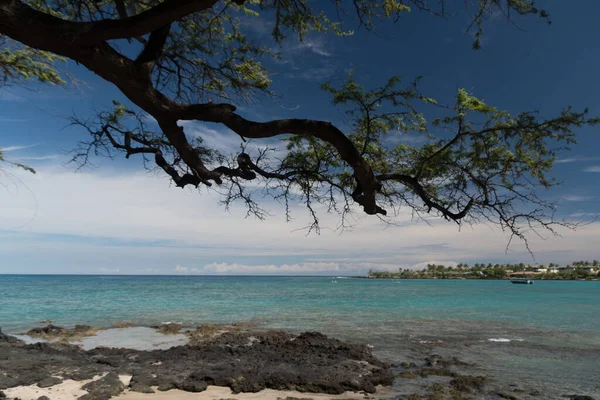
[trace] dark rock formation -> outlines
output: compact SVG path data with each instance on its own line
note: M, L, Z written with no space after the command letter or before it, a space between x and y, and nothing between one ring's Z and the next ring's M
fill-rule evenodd
M40 343L27 345L0 337L0 389L21 385L31 385L57 374L66 379L83 380L108 372L112 383L90 383L92 390L82 400L104 400L109 392L98 389L95 385L106 386L116 390L117 384L113 378L120 374L133 375L130 387L138 391L149 392L151 386L158 386L160 391L176 388L188 391L202 391L209 385L229 386L234 392L256 392L266 388L337 394L347 391L362 391L373 393L377 385L392 385L393 377L390 365L377 360L366 345L346 343L315 332L307 332L297 336L281 332L252 333L248 332L228 332L208 341L162 350L147 351L101 348L85 351L76 346L56 343Z
M25 343L19 339L16 338L5 334L3 333L1 327L0 329L0 345L1 343L14 344L19 344Z
M125 385L120 380L118 375L114 372L111 372L99 380L93 381L83 386L82 389L88 391L88 393L78 398L80 400L107 400L114 396L118 396L125 389Z
M148 384L139 381L139 376L133 376L130 382L130 383L129 387L131 391L143 393L155 393L155 392Z
M44 379L37 384L37 386L41 388L45 388L53 386L62 383L62 379L54 377L49 377Z
M453 379L449 382L452 387L461 392L466 393L471 393L474 391L481 391L487 379L486 377L482 376L460 376Z
M26 335L33 337L59 337L65 335L68 331L67 329L62 327L50 324L43 327L34 328L28 331Z

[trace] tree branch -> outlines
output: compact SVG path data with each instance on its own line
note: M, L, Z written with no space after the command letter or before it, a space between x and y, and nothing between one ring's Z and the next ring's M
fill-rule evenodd
M365 213L372 215L382 211L377 207L375 198L376 194L381 188L381 184L375 177L370 165L362 156L350 139L341 131L331 123L322 121L302 119L285 119L262 122L249 121L235 113L235 107L227 104L196 104L178 106L178 110L173 112L175 117L182 120L198 120L223 124L242 137L258 139L259 138L268 138L284 134L291 134L316 137L334 146L343 160L353 168L355 177L363 195L362 203Z
M465 217L475 202L471 198L468 203L460 212L456 213L452 212L446 207L433 200L431 196L428 195L424 187L413 177L403 174L382 174L377 176L378 181L387 181L392 180L404 184L413 190L423 201L430 210L435 209L441 212L446 219L451 219L455 221L458 221Z
M33 29L33 33L42 25L47 29L51 30L51 36L59 36L67 40L74 45L84 45L97 44L108 40L139 37L171 23L193 13L206 10L215 5L220 0L168 0L137 15L116 20L107 19L90 22L79 22L67 21L36 10L20 0L0 0L0 30L4 31L4 25L19 24L25 29Z
M140 64L147 63L149 72L162 55L164 47L170 31L171 23L161 27L152 32L144 48L135 61L136 63Z

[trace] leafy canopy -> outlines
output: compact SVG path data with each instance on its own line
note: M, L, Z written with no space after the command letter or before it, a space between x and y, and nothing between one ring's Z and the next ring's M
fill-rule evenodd
M420 216L428 212L459 223L485 221L498 224L512 235L524 239L530 230L574 224L554 218L555 204L542 199L538 191L558 184L549 176L557 153L575 142L574 129L599 122L585 110L575 111L568 107L554 118L542 119L536 111L510 115L461 88L453 105L442 105L419 91L419 78L407 83L393 76L374 89L363 87L352 72L343 82L323 82L322 89L353 121L345 133L329 122L296 118L257 122L249 120L236 112L236 105L250 101L258 108L262 99L278 94L271 92L271 75L263 65L266 57L283 58L277 45L313 34L353 35L352 26L374 31L382 20L396 21L418 11L445 17L457 12L448 1L403 0L147 0L0 0L0 70L2 81L36 80L53 84L65 84L60 68L63 60L72 59L119 88L125 97L91 119L72 118L72 123L88 132L91 138L81 142L72 160L84 166L92 155L140 155L147 169L159 168L171 177L177 187L218 185L225 189L225 206L241 199L250 213L262 218L267 214L254 199L257 186L286 205L289 219L290 201L303 201L313 217L312 229L318 229L317 203L341 214L342 220L359 205L368 215L385 215L407 206ZM464 3L471 22L467 28L475 33L473 47L479 49L486 19L501 14L511 21L520 16L536 16L549 23L549 15L529 0L468 0ZM206 146L200 136L192 140L178 124L179 120L218 123L230 129L245 142L239 154L223 154ZM269 28L276 45L271 48L255 41L248 33L250 23L261 23ZM266 145L250 148L247 143L276 137L283 141L283 156ZM419 134L427 139L421 147L397 140L398 135ZM422 110L435 110L436 119L428 121ZM158 123L158 131L148 124L148 115Z

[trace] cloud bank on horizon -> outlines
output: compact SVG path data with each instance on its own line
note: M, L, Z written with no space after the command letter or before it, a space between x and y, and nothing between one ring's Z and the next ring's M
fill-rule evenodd
M246 217L244 207L235 207L228 211L218 204L220 194L213 190L184 190L173 188L166 178L139 171L117 173L106 169L88 170L76 173L57 164L48 163L35 175L15 170L13 175L19 180L8 187L0 200L0 253L3 257L0 273L202 274L331 275L363 274L370 269L393 270L400 268L420 268L431 262L453 265L459 262L533 262L522 243L514 242L505 255L508 238L495 227L480 225L459 228L456 224L434 218L426 222L413 220L409 210L404 210L389 227L376 219L357 213L354 219L355 228L342 232L336 229L340 221L337 215L322 213L322 235L306 235L305 227L310 216L301 204L293 205L293 220L286 224L281 205L273 201L264 203L273 215L264 221ZM600 242L600 222L595 222L577 231L564 231L562 237L550 237L546 240L531 236L531 246L538 262L565 262L597 257L594 243Z

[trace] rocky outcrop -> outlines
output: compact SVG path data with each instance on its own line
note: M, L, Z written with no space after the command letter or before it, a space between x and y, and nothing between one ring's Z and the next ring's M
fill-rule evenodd
M62 379L55 377L48 377L39 382L38 382L37 386L41 388L45 388L53 386L62 383Z
M125 389L125 385L121 381L115 372L112 372L98 380L92 381L81 388L89 393L79 397L79 400L107 400L114 396L118 396Z
M89 394L81 400L96 400L108 398L118 389L117 379L120 374L132 375L130 389L142 392L150 392L152 386L158 386L160 390L175 388L192 392L205 390L208 385L228 386L235 392L256 392L266 388L284 390L338 394L348 391L364 391L373 394L377 385L391 385L393 378L390 366L376 359L366 345L346 343L315 332L307 332L296 336L282 332L249 333L244 331L223 333L211 340L195 342L198 344L175 347L165 350L143 351L127 349L97 348L86 352L76 346L56 343L41 343L26 345L22 343L0 339L0 389L21 385L37 384L54 375L59 375L65 379L83 380L108 373L101 383L89 384Z
M36 338L42 338L48 340L60 339L64 341L75 340L79 340L84 337L88 336L92 336L97 333L98 329L87 325L77 325L72 329L68 329L50 324L43 327L34 328L28 331L26 335Z
M23 341L12 336L7 335L3 333L1 327L0 330L0 344L4 343L7 344L20 344L24 343Z

